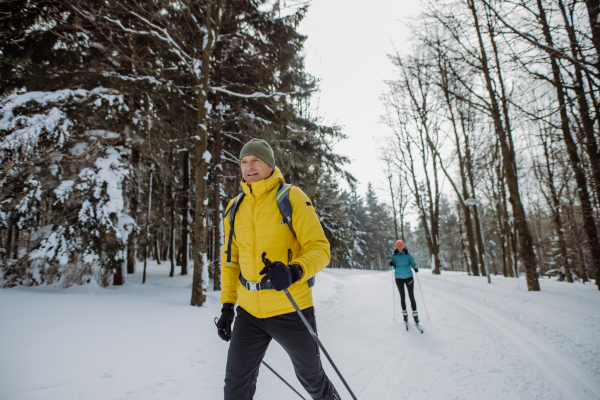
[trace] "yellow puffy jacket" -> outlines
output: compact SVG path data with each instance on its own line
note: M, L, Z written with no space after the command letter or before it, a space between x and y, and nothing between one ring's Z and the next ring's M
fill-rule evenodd
M283 291L270 289L257 292L248 290L240 284L239 278L240 272L246 280L257 282L265 275L258 275L264 266L261 256L264 251L272 262L279 261L285 264L296 264L302 266L303 274L301 279L290 286L288 290L300 308L304 309L313 305L312 290L306 281L314 276L330 262L330 246L311 202L304 192L295 186L290 189L289 197L293 210L292 221L297 237L294 237L288 225L281 224L282 216L277 204L276 197L279 186L284 180L280 170L276 168L269 178L248 185L245 181L240 182L245 195L237 210L235 221L235 232L231 248L231 264L227 266L227 244L230 228L229 216L224 220L225 240L221 256L221 303L238 303L245 310L255 317L266 318L296 311ZM228 204L228 209L233 205L233 200Z

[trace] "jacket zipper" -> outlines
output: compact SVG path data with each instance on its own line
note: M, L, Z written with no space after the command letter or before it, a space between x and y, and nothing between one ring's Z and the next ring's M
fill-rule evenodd
M254 274L258 279L258 273L256 265L257 244L256 241L256 230L255 211L257 200L256 195L255 197L253 193L254 200L252 210L253 237L254 245L253 264ZM262 311L260 305L259 292L255 292L255 296L259 315L262 319Z

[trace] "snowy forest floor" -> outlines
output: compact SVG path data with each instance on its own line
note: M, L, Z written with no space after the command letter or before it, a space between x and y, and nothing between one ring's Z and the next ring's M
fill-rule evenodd
M426 315L418 285L415 293L424 331L421 335L412 324L407 332L402 321L398 295L396 291L396 320L393 319L391 272L327 269L318 275L314 293L319 337L359 399L600 399L600 352L598 345L600 326L600 293L594 284L572 284L545 279L540 280L542 292L528 292L524 279L493 277L491 286L484 277L472 277L456 272L445 272L440 276L432 276L429 270L421 270L419 276L430 318ZM90 285L62 289L43 287L0 290L0 399L5 400L122 400L145 399L211 400L221 398L228 344L217 337L213 319L220 314L219 292L209 292L205 307L189 307L191 275L168 278L169 266L150 263L147 284L141 285L141 265L125 286L105 289ZM260 371L255 400L300 398L264 367ZM290 361L280 346L273 341L264 360L308 398L295 377ZM351 398L323 355L327 372L345 400Z

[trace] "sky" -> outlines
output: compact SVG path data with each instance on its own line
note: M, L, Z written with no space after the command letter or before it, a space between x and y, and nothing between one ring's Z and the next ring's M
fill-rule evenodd
M305 62L307 71L320 79L320 94L318 98L318 111L325 123L341 125L348 138L337 144L335 151L352 159L346 167L360 182L357 188L358 195L365 195L369 181L374 185L382 200L386 199L384 188L384 168L379 149L382 144L387 128L378 121L385 109L379 99L385 88L384 80L393 77L393 68L387 57L395 48L404 53L409 47L409 33L403 23L418 13L418 1L394 0L372 0L368 2L341 0L313 0L306 17L299 26L299 32L308 36L305 46Z

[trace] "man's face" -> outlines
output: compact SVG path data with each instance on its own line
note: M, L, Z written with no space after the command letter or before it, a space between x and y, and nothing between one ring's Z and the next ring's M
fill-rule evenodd
M259 158L255 156L249 155L243 157L240 162L241 170L243 177L246 182L251 183L259 181L264 179L270 176L273 170L269 165Z

